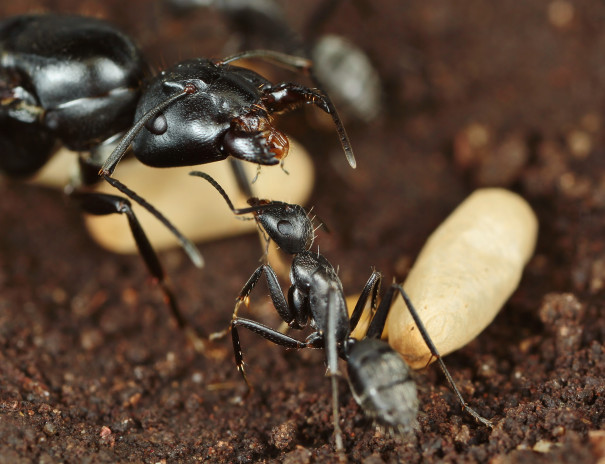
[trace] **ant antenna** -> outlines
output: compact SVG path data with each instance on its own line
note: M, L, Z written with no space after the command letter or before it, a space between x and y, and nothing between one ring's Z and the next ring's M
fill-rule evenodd
M238 216L264 210L271 206L266 204L256 205L250 207L244 208L235 208L232 202L227 194L217 181L208 174L203 172L197 171L193 171L189 173L191 176L195 176L203 178L209 182L221 195L225 200L228 206L234 214ZM255 218L243 217L238 217L238 219L245 220L252 220Z
M219 192L226 202L229 208L234 212L236 211L235 207L227 194L217 181L208 174L203 172L197 171L193 171L188 174L194 176L200 177L205 179Z

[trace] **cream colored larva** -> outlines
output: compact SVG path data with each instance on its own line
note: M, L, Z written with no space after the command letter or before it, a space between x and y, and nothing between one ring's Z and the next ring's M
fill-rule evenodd
M518 285L525 265L533 254L537 237L538 225L536 216L526 201L516 194L503 189L491 188L476 190L442 223L428 239L403 285L440 354L445 355L460 348L472 340L491 322ZM428 348L419 333L400 295L392 305L383 335L414 369L424 368L432 359ZM352 336L358 338L365 333L369 318L366 311ZM349 309L354 308L358 295L347 299Z
M415 306L429 334L442 356L460 348L473 339L491 322L518 285L525 265L533 254L537 238L538 224L536 216L526 201L518 195L504 189L491 188L476 190L442 223L428 239L404 283L404 288ZM423 368L431 359L431 355L420 335L402 299L398 298L390 311L385 332L392 347L398 351L413 368Z

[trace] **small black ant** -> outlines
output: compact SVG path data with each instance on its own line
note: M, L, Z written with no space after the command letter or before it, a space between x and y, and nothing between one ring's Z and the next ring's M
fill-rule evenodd
M365 414L374 419L377 424L390 430L403 433L414 427L418 410L418 399L415 385L411 377L411 369L399 354L380 338L393 300L397 294L401 295L433 357L437 360L447 380L465 411L487 427L493 424L468 406L454 382L404 289L399 284L391 284L377 307L377 299L382 277L379 272L373 271L364 288L350 318L341 282L334 267L322 254L310 251L314 238L313 223L302 206L275 201L251 199L249 208L236 209L221 186L209 174L198 172L190 174L204 178L217 189L235 215L253 214L258 224L283 251L294 256L290 271L291 286L286 299L271 264L261 264L252 275L239 294L230 326L236 365L250 388L244 369L244 363L238 330L241 326L276 344L289 348L323 348L326 352L327 371L332 383L334 432L337 451L343 451L343 441L338 418L338 396L337 392L338 356L346 361L350 387L356 401L362 408ZM302 329L308 325L314 330L304 342L252 320L237 316L239 305L247 298L264 273L272 302L281 319L292 329ZM357 340L350 335L357 325L369 299L373 316L363 339Z
M288 151L288 139L272 123L272 115L285 112L304 104L313 104L332 116L349 163L355 168L355 160L346 132L330 99L323 91L292 83L274 84L253 71L229 64L243 58L258 57L305 72L313 67L309 60L269 51L250 51L216 61L201 58L184 61L153 76L141 53L131 39L106 21L80 16L31 14L0 20L0 171L12 177L31 176L48 161L59 142L70 149L91 154L79 156L80 172L76 185L89 185L103 178L122 193L148 210L174 234L194 263L201 268L203 261L198 249L185 237L155 208L112 176L114 170L131 145L133 154L143 163L155 167L173 167L210 163L232 157L262 165L274 165L282 162ZM140 253L153 277L159 281L173 313L181 327L185 324L156 254L139 223L128 200L118 196L86 192L71 193L85 212L96 215L125 213ZM102 158L103 147L117 143L110 157ZM238 178L239 186L245 185L246 181Z

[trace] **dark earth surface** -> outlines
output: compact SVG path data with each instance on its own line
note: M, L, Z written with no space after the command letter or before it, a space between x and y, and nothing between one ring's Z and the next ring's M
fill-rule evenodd
M347 125L358 159L358 170L348 169L332 128L320 129L302 111L282 119L282 126L306 145L316 161L318 180L311 202L332 233L319 232L320 251L337 266L347 293L358 293L375 265L389 280L402 280L427 236L464 197L477 187L497 185L511 188L531 202L540 220L540 233L536 252L516 293L490 326L475 340L445 360L468 403L496 424L490 431L464 414L436 365L416 374L421 405L418 430L401 440L376 429L358 408L344 380L340 384L340 411L348 461L370 464L385 462L596 462L605 459L605 321L603 317L605 288L605 145L603 115L605 103L605 3L594 0L394 1L342 3L320 29L347 37L370 55L384 83L385 109L378 119L368 124L350 121ZM198 356L175 326L138 257L116 256L97 247L86 233L78 210L60 193L0 178L0 463L116 462L334 462L330 389L321 352L288 352L250 334L242 334L254 391L244 400L245 386L233 364L230 341L218 341L207 357ZM175 17L162 3L102 1L3 2L2 16L37 10L70 12L108 17L133 36L157 68L191 56L219 57L232 53L238 42L224 18L217 11L201 10ZM197 271L178 249L161 254L189 321L210 333L227 326L235 297L256 265L261 252L255 235L200 245L207 267ZM317 2L291 2L284 6L293 28L302 30ZM276 327L280 322L260 289L250 310L254 317Z

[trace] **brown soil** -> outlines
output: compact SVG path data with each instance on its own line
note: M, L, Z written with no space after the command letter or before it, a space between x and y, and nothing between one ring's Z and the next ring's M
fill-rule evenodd
M605 458L604 340L605 244L602 227L605 210L605 146L602 111L605 101L605 5L597 0L395 1L344 3L322 29L343 35L367 50L385 82L386 108L380 119L368 125L347 124L359 162L356 172L347 168L333 132L315 127L299 113L285 119L284 125L315 154L319 179L311 202L332 233L319 232L321 252L339 267L345 290L358 293L373 267L401 281L430 231L473 189L487 185L507 186L527 198L538 214L541 227L537 253L528 266L519 289L491 326L477 339L445 360L469 403L496 424L491 432L465 415L435 365L417 374L421 407L418 432L401 440L379 432L357 407L343 380L340 410L349 462L596 462ZM85 233L78 210L59 193L1 179L0 194L0 462L332 462L337 460L332 444L331 395L320 352L288 352L247 333L243 338L254 392L244 400L245 387L233 365L230 341L218 342L208 358L197 356L175 327L138 257L115 256L97 247ZM112 19L136 38L157 67L194 55L223 56L231 31L218 13L199 11L177 19L153 1L15 2L0 7L3 16L38 9L96 14ZM208 266L197 271L178 249L161 255L189 320L210 333L227 325L234 298L256 265L260 252L256 236L201 245ZM253 316L276 327L278 319L259 289L254 300ZM301 27L305 19L294 2L286 9L294 27Z

